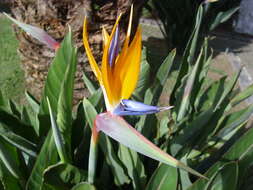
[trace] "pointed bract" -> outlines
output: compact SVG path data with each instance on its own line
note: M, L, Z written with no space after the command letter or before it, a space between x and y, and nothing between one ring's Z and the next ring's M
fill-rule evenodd
M46 45L50 48L56 50L60 47L60 43L58 42L43 30L37 27L20 22L17 20L9 16L8 14L4 13L7 17L8 18L11 20L27 33L42 43Z
M170 165L174 167L186 170L188 172L200 177L206 178L206 177L194 170L190 168L183 163L177 160L171 156L164 152L151 142L147 139L135 129L128 124L125 120L120 117L107 112L108 113L104 113L97 115L95 122L98 131L102 131L107 135L124 145L142 154L159 161L166 164Z

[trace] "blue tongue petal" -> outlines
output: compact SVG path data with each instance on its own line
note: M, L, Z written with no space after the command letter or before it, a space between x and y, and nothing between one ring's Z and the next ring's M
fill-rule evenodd
M121 101L121 102L116 108L113 112L116 115L124 116L125 115L140 115L153 114L162 111L167 110L172 108L174 106L163 107L153 106L147 105L143 103L130 100L125 99Z
M115 60L119 52L119 28L117 25L117 27L111 42L110 44L109 51L108 60L110 67L114 67L113 66L115 62Z

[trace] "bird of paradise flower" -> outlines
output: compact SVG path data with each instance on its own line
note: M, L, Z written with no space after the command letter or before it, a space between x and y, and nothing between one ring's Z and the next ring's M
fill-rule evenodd
M92 54L88 43L87 24L87 20L85 17L83 28L83 41L87 56L93 71L98 80L103 91L107 112L99 114L96 117L92 131L91 145L90 148L88 175L88 182L94 183L96 160L96 155L99 133L101 131L115 140L128 147L142 154L166 164L183 169L197 176L205 178L206 177L182 163L160 149L147 139L135 129L126 122L121 116L128 115L138 115L151 114L170 109L171 106L165 107L161 107L146 105L140 102L133 101L129 99L135 88L137 83L140 70L141 46L141 30L139 26L132 41L130 42L131 27L133 14L133 9L131 6L131 10L129 22L125 40L121 52L119 45L119 23L121 15L118 17L110 35L107 32L103 27L102 31L104 44L104 48L101 69L97 64ZM6 14L5 15L25 31L32 36L48 46L48 47L57 51L60 46L60 44L50 36L46 32L39 28L20 22Z
M98 142L98 133L101 131L115 140L128 147L138 152L161 162L172 166L181 168L197 176L204 177L204 176L169 155L161 150L132 127L120 116L127 115L142 115L155 113L172 108L172 106L164 107L160 107L147 105L140 102L133 101L129 99L137 84L138 78L140 72L141 46L141 30L139 26L130 44L131 25L133 14L133 8L131 7L130 17L125 40L121 52L119 45L119 23L121 15L118 17L110 35L107 32L103 27L102 31L104 46L101 69L97 64L89 46L87 30L87 20L85 17L83 28L83 41L86 52L91 68L98 80L102 89L105 101L107 112L98 114L94 122L92 133L89 167L89 181L92 182L95 174L94 169L96 160L94 160L96 152L95 150Z

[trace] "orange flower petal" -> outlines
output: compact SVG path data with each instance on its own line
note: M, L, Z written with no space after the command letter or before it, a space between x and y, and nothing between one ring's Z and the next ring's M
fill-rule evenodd
M103 56L102 61L102 78L104 86L108 99L108 100L112 107L116 106L120 101L120 92L114 85L114 80L111 67L110 66L108 62L108 55L110 44L111 42L117 26L121 17L121 13L115 22L111 35L109 36L109 40L107 44L108 37L104 30L104 37L106 41L104 48Z
M125 63L122 68L121 70L120 77L123 82L122 81L122 86L121 99L128 99L131 95L135 88L137 84L138 79L140 70L141 54L141 30L139 27L136 32L135 36L128 50L127 54L125 58Z
M125 59L128 51L128 47L130 39L131 31L132 20L133 14L133 4L131 7L129 20L128 25L127 33L125 39L123 46L123 47L120 54L117 58L116 61L114 69L113 67L113 72L114 78L118 79L116 80L114 80L114 87L116 87L120 93L120 97L121 96L121 92L123 87L122 86L123 81L122 70L123 66L127 64Z
M102 29L103 43L105 49L105 46L107 46L109 42L109 35L104 27Z
M83 27L83 42L89 62L92 69L92 70L99 81L101 82L101 72L95 60L93 55L92 54L89 44L88 40L87 27L87 20L85 17Z

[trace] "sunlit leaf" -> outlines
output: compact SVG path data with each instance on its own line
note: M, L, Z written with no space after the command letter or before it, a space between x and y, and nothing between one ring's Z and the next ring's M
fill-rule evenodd
M99 138L99 144L102 149L102 150L105 155L105 157L106 161L111 168L113 175L114 173L115 183L120 185L128 182L129 180L124 171L123 168L121 161L118 158L116 154L113 149L112 145L108 137L102 134ZM84 98L83 100L83 104L85 112L85 116L87 120L90 127L91 128L93 127L93 123L96 117L97 113L97 112L93 106L88 100Z
M173 166L177 168L183 169L197 176L206 178L205 177L196 171L190 168L181 162L172 157L164 152L152 143L142 135L136 130L126 123L121 117L113 115L110 113L102 113L97 116L95 122L96 128L97 126L98 131L102 131L109 136L115 140L132 149L151 158L152 158L166 164Z

